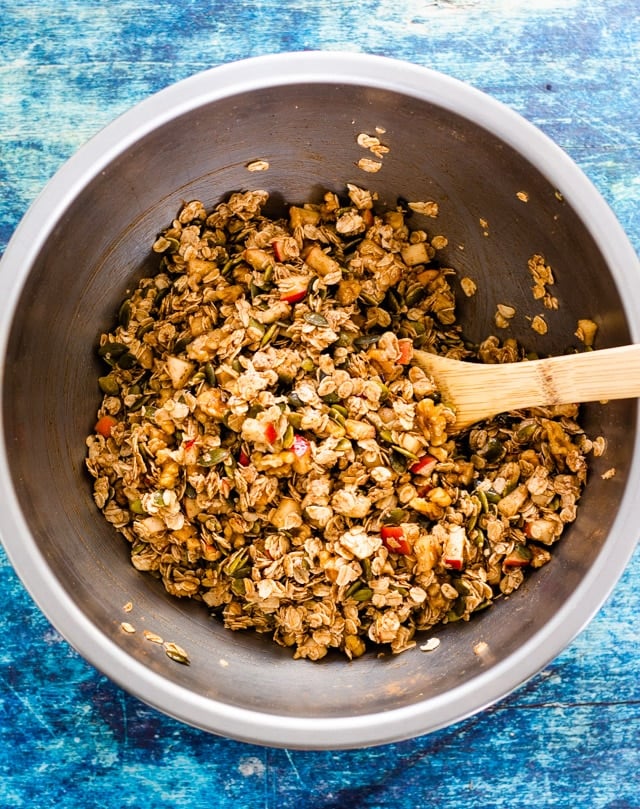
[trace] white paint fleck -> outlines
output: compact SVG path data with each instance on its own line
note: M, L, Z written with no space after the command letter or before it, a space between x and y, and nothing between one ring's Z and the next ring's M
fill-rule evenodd
M259 758L255 756L249 756L241 760L238 766L239 772L245 777L255 776L259 777L263 776L266 770L264 762Z

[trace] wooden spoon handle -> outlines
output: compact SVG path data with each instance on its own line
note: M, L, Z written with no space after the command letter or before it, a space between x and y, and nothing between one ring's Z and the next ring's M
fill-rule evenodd
M640 396L640 344L547 358L540 360L492 367L499 373L495 377L496 384L509 387L502 389L502 396L509 401L509 409L521 407L630 398ZM512 398L521 398L521 403L512 402Z
M640 344L527 361L493 364L474 363L454 360L418 350L414 352L415 361L432 375L445 401L455 409L457 429L461 429L499 413L533 407L640 397Z

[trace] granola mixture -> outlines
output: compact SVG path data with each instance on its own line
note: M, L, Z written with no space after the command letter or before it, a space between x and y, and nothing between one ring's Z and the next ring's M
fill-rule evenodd
M141 280L121 306L117 325L99 338L99 353L108 366L99 383L104 395L86 456L97 506L129 543L133 566L160 579L169 594L201 600L232 630L252 628L293 649L294 656L318 660L335 648L353 659L372 647L399 653L416 645L415 631L466 619L520 586L526 570L545 564L565 525L573 521L587 472L585 456L593 446L578 424L576 406L521 411L497 418L458 435L452 433L453 413L425 372L411 362L414 347L455 357L500 363L524 358L515 340L490 336L478 346L468 345L456 320L452 270L441 265L437 250L447 239L409 228L410 208L406 205L378 214L371 193L350 184L343 199L328 191L321 204L291 205L286 218L275 220L261 213L269 195L262 191L236 193L209 213L199 201L189 202L153 246L160 259L159 273ZM540 289L551 280L540 275Z

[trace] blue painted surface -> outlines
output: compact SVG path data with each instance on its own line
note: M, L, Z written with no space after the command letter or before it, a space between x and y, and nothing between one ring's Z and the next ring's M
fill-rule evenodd
M118 689L77 655L41 615L0 552L3 609L0 618L0 807L141 807L204 806L279 809L358 807L364 809L431 807L565 807L573 809L638 809L640 805L640 750L639 549L605 607L568 649L541 673L495 707L450 728L414 740L373 749L338 752L307 752L266 749L211 736L172 721ZM147 0L0 0L0 253L29 204L51 175L82 143L121 112L158 89L202 69L247 56L298 49L338 49L383 54L434 67L490 93L528 118L565 148L607 199L636 248L640 250L640 14L637 0L281 0L226 2Z

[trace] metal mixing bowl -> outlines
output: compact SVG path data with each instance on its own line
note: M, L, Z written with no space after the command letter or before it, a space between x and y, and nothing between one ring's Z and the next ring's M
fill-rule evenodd
M521 316L509 332L540 353L561 353L572 343L578 317L591 317L599 323L598 348L637 341L640 315L637 257L606 204L570 159L533 126L490 98L454 80L418 67L370 55L306 53L258 58L213 69L160 92L115 121L79 151L50 182L18 228L5 254L0 271L2 385L0 481L2 496L1 533L11 561L40 608L74 647L102 672L147 703L194 726L252 742L299 748L363 747L421 734L464 718L505 695L554 658L594 614L613 587L632 553L640 520L636 401L588 405L583 411L588 432L607 437L607 455L596 460L575 521L556 548L553 562L532 574L521 589L474 620L434 632L442 641L437 652L426 654L417 649L392 657L366 656L354 662L292 660L290 653L258 635L228 632L199 604L170 598L157 583L131 567L127 545L97 512L84 466L85 436L91 431L98 402L96 337L108 325L133 280L156 266L150 247L159 231L173 220L183 200L198 198L209 208L232 190L265 187L278 200L301 202L352 182L379 192L380 204L394 206L398 198L439 201L438 232L448 236L447 263L478 281L478 295L461 303L459 316L472 340L491 334L496 303L507 302L529 317L541 310L532 297L526 259L541 252L556 271L559 310L547 313L548 335L536 335ZM380 172L366 174L354 165L364 153L355 137L380 127L390 148ZM192 661L188 668L170 661L160 647L142 640L143 627L185 647ZM258 158L269 162L268 172L249 173L246 165ZM119 629L125 619L140 630L132 636ZM600 473L614 466L615 478L603 481ZM487 643L484 655L473 654L479 640Z

